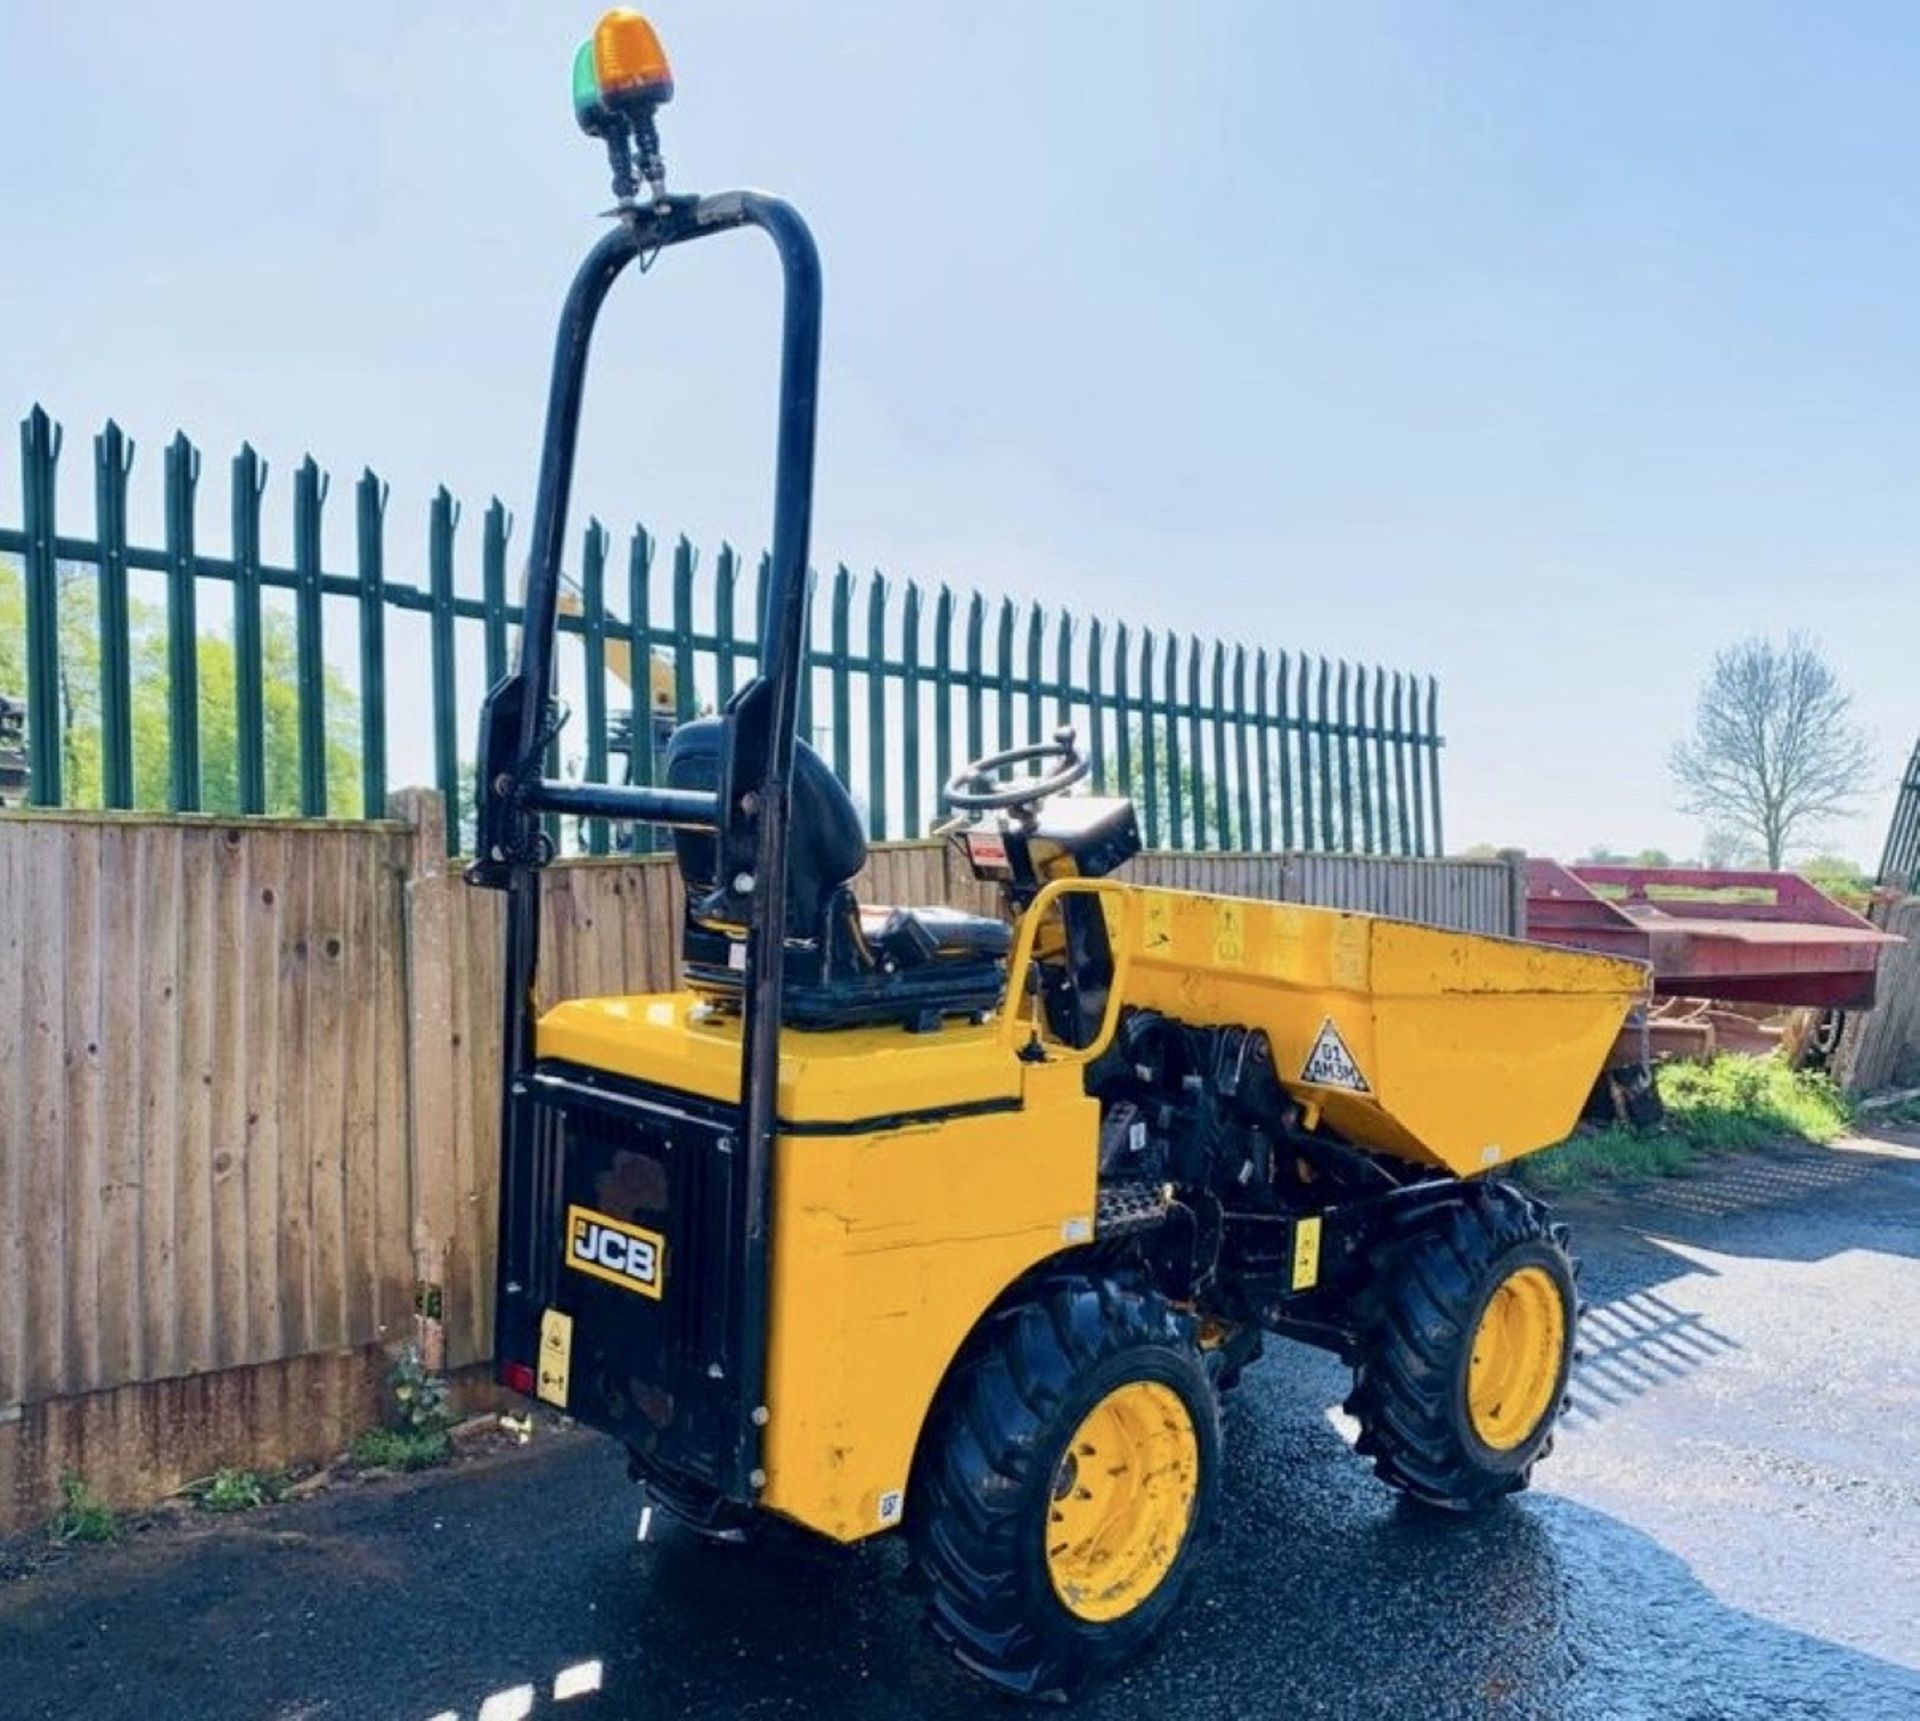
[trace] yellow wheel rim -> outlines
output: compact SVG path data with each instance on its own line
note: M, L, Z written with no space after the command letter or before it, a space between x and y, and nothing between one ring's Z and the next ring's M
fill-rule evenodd
M1199 1446L1192 1418L1180 1396L1160 1382L1134 1381L1117 1388L1095 1405L1076 1430L1054 1472L1047 1530L1047 1569L1057 1598L1075 1616L1094 1623L1116 1619L1140 1607L1166 1577L1187 1538L1199 1480Z
M1558 1387L1566 1341L1566 1312L1557 1283L1544 1268L1527 1265L1502 1280L1484 1309L1474 1334L1468 1378L1468 1408L1474 1434L1488 1448L1505 1451L1519 1446L1540 1427Z

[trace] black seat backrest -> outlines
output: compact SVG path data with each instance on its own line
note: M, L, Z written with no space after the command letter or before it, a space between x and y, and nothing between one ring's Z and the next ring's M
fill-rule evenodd
M788 918L795 936L814 936L833 895L857 874L867 858L867 844L858 813L847 790L816 751L804 741L797 741L793 766L788 861ZM671 788L710 791L718 788L725 725L720 717L705 717L680 725L669 739L665 763L666 784ZM714 885L716 838L708 832L674 831L676 860L690 901L708 893Z

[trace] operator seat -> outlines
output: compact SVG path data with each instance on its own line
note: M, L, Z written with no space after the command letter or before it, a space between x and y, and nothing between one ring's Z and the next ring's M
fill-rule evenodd
M981 1016L999 1006L1012 930L1001 921L944 907L861 907L849 887L869 853L858 813L846 789L814 748L797 740L792 775L787 875L788 917L783 1019L790 1027L817 1028L894 1023L927 1030L947 1016ZM739 998L745 977L745 928L703 918L696 907L714 888L717 842L709 832L675 831L673 844L687 899L682 961L691 987L724 1000ZM711 792L717 790L725 730L721 718L709 716L683 724L670 737L664 766L668 787Z

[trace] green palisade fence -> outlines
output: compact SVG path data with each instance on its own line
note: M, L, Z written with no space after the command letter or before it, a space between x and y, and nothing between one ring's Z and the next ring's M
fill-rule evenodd
M1441 854L1438 688L1433 677L1150 629L939 589L873 576L862 584L843 566L817 585L801 721L838 773L862 798L874 839L919 835L940 812L940 788L964 760L1074 726L1092 761L1095 787L1134 794L1149 847ZM61 659L61 609L76 577L93 580L97 617L98 802L113 809L136 803L129 575L158 573L165 584L167 805L175 811L202 810L205 701L198 658L200 582L225 582L232 598L235 804L214 810L323 817L352 803L328 761L329 691L325 599L352 605L358 689L352 708L360 809L384 809L390 763L388 613L412 611L427 618L428 659L403 673L428 676L435 786L459 806L482 685L460 686L461 631L478 626L483 681L504 674L520 609L507 600L511 516L497 498L488 502L478 541L478 592L461 591L461 506L443 486L430 500L420 584L389 578L388 486L369 470L355 484L352 572L324 568L321 533L329 480L309 456L292 474L290 564L269 561L261 544L269 465L248 445L231 462L229 553L208 554L197 530L201 453L180 433L163 450L163 545L131 544L127 516L135 444L111 422L94 441L94 536L62 535L55 517L61 431L37 405L22 423L19 527L0 525L0 557L18 567L25 613L24 690L33 805L62 806L78 798L63 776L62 735L73 714ZM562 630L582 643L569 683L585 690L563 743L575 768L654 782L666 724L722 704L757 664L766 560L743 582L741 556L723 543L703 580L700 554L682 537L662 563L657 540L636 525L624 547L595 519L585 526ZM265 593L290 594L298 806L269 807L262 600ZM589 853L609 853L620 835L592 820L578 838ZM671 672L671 691L654 710L650 664ZM741 629L741 584L750 584L751 627ZM610 659L630 667L631 688L609 677Z

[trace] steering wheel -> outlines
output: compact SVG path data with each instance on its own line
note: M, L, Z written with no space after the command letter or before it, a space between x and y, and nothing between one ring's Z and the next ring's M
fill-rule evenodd
M974 761L957 773L946 786L945 797L951 806L967 813L1019 808L1034 804L1070 787L1088 775L1091 763L1077 749L1073 728L1058 729L1052 740L997 752ZM1013 766L1057 760L1052 770L1010 778L1005 775Z

